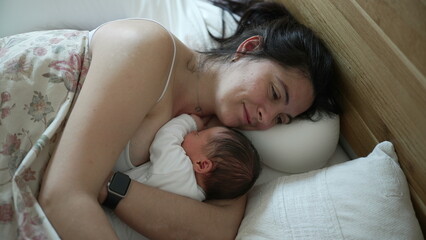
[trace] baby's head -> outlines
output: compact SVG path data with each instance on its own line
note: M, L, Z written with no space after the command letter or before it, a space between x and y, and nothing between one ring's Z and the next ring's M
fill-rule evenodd
M185 136L182 146L193 163L193 167L196 175L198 184L203 188L206 193L206 199L228 199L237 197L246 193L254 184L260 173L260 158L257 151L247 137L235 130L223 127L214 127L199 131L195 131L190 133Z

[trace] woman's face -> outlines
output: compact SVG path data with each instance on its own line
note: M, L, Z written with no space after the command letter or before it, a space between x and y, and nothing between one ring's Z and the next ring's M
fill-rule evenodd
M314 92L313 87L309 79L297 69L286 69L274 62L267 60L250 61L245 58L241 58L231 66L221 81L218 88L218 94L216 100L216 115L223 124L230 127L236 127L246 130L262 130L267 129L277 124L282 124L289 123L291 119L306 111L312 105L314 98Z

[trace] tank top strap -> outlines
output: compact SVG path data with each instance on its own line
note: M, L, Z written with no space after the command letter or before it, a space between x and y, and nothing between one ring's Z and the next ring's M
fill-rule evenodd
M160 24L159 25L161 26L168 32L172 40L173 44L173 57L172 62L167 79L165 86L162 93L157 101L157 104L162 99L167 90L171 77L174 67L175 63L176 53L176 44L175 39L172 33L165 28L165 27Z
M172 40L173 44L173 57L172 62L167 79L166 83L162 92L160 96L157 101L157 104L162 99L166 92L168 87L173 70L175 64L176 52L176 42L174 37L172 33L160 23L154 20L145 18L127 18L125 19L120 19L112 21L112 22L116 21L129 20L145 20L150 21L156 23L166 30L169 34ZM89 45L96 31L106 23L104 23L93 30L89 32Z

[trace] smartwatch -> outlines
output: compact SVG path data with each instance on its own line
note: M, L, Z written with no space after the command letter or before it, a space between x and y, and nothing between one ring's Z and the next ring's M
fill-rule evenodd
M107 196L104 202L103 201L103 205L113 210L114 210L120 201L120 200L126 196L131 180L129 176L123 173L119 172L115 172L112 177L108 184L107 190Z

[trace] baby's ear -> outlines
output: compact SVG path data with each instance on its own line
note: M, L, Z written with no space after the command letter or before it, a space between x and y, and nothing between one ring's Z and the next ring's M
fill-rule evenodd
M203 157L197 161L193 164L193 168L195 172L202 174L207 173L213 170L213 164L211 160L206 157Z

